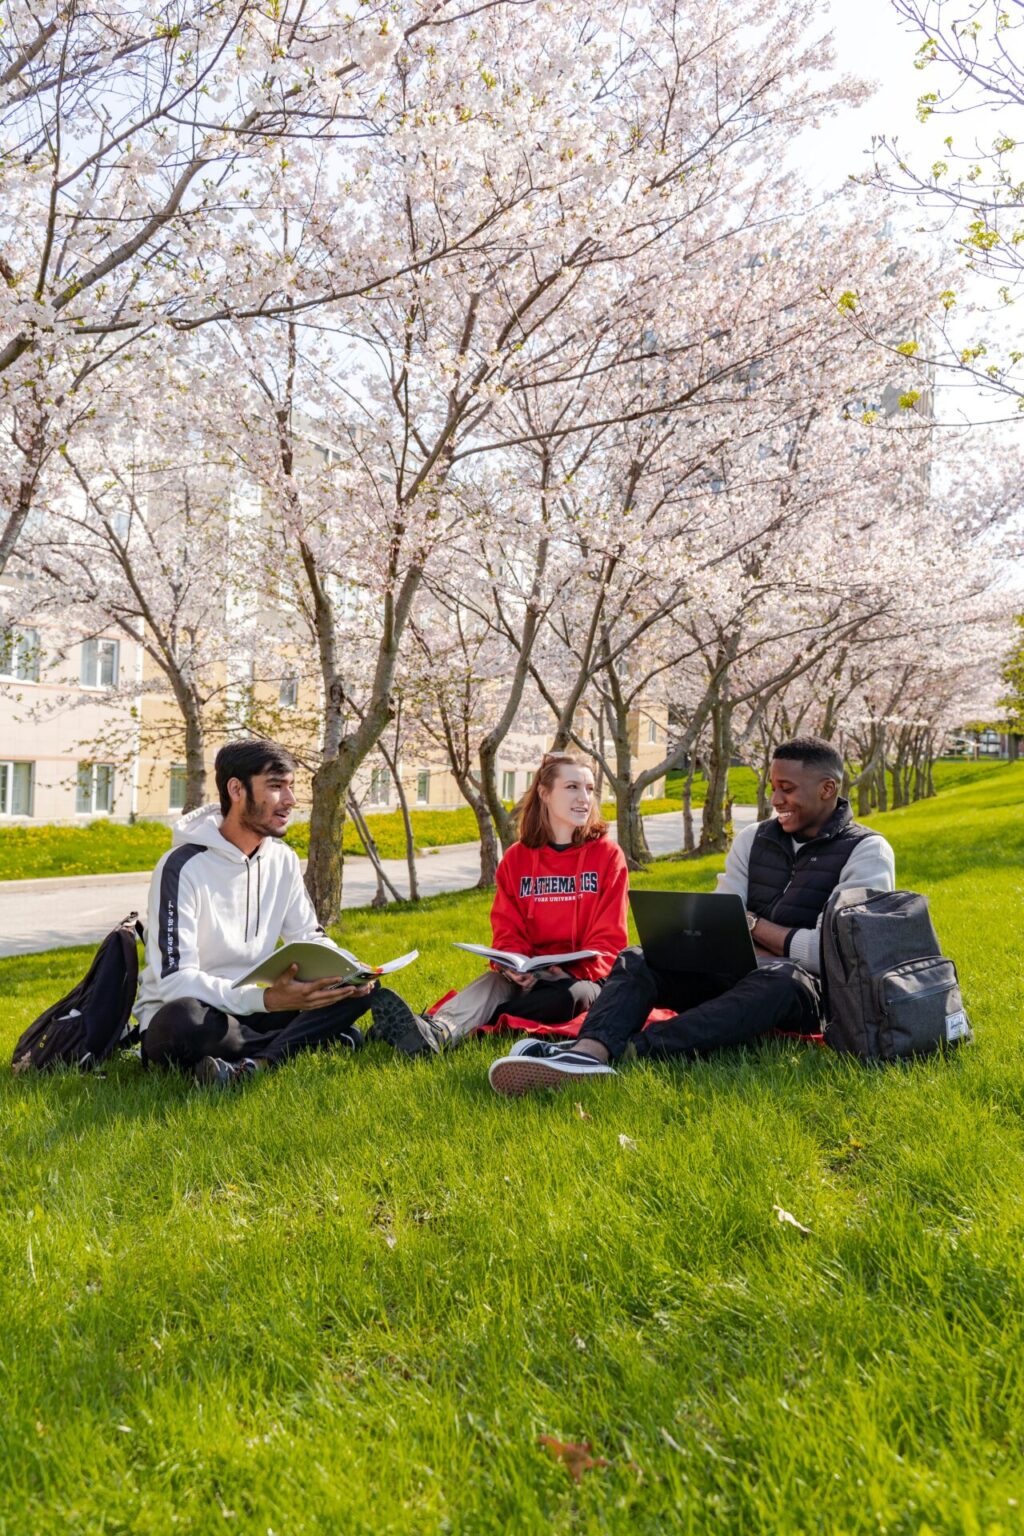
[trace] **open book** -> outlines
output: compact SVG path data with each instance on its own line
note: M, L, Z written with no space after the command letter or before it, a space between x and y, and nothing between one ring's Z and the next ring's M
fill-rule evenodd
M293 963L299 966L297 979L303 982L337 977L339 984L361 986L379 976L400 970L419 957L416 950L378 966L370 966L359 960L349 952L336 946L310 942L299 941L285 944L274 951L234 984L237 988L250 983L270 983L278 979Z
M453 946L493 962L503 969L516 972L523 975L554 966L566 966L576 962L596 957L599 952L588 949L564 954L548 954L531 957L512 952L507 952L481 945L456 942Z

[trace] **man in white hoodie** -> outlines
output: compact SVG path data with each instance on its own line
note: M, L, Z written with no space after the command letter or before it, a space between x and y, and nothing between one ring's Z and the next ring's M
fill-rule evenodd
M294 805L294 761L284 748L259 739L228 743L217 754L214 771L221 809L207 805L177 822L172 847L156 866L150 891L145 964L135 1008L144 1063L191 1070L200 1082L221 1086L281 1062L299 1050L337 1043L353 1050L363 1043L355 1021L369 1009L374 985L349 987L330 980L297 981L296 967L268 987L234 984L275 948L278 939L329 943L306 893L297 856L282 840Z

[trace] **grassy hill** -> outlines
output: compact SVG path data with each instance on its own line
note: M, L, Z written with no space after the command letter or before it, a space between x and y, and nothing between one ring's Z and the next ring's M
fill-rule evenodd
M0 828L0 880L147 871L152 868L171 843L171 829L163 823L144 819L130 826L100 818L82 826L45 824ZM475 841L479 835L473 812L465 806L447 811L410 811L416 845L419 850ZM399 809L366 816L367 823L382 858L406 858L404 824ZM935 770L938 788L974 781L1000 769L998 762L940 762ZM730 768L729 793L737 805L756 802L757 777L751 768ZM642 816L680 809L684 775L669 774L666 798L642 801ZM288 831L287 840L304 859L308 855L309 821L296 821ZM344 834L345 855L358 857L364 851L354 824L348 820ZM693 784L692 804L695 809L703 805L707 781L698 777ZM607 820L615 821L614 802L602 806Z
M957 960L978 1043L953 1058L871 1071L811 1048L776 1042L689 1067L635 1067L565 1095L512 1103L488 1092L485 1069L499 1046L476 1042L438 1063L402 1063L375 1045L355 1057L308 1057L238 1093L218 1097L120 1058L105 1078L0 1079L0 1239L5 1325L0 1343L0 1536L194 1533L577 1532L1011 1532L1021 1529L1024 1307L1023 765L991 769L923 805L876 819L896 848L901 883L928 892L945 948ZM470 892L407 910L347 914L345 941L371 957L418 945L424 959L397 979L416 1004L474 973L450 938L486 936L487 898ZM84 969L84 950L0 961L1 1049ZM660 863L639 879L649 886L709 888L717 862ZM573 1476L540 1437L591 1445L595 1465ZM793 1214L810 1235L776 1219L776 1205Z

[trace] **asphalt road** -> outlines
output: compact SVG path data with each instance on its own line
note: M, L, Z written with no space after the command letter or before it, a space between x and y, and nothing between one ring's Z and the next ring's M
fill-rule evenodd
M98 942L128 911L137 910L145 916L151 874L145 873L0 882L0 957L34 953L54 948ZM467 843L425 852L418 858L417 869L422 896L473 887L479 876L478 843ZM342 907L355 907L371 902L377 886L368 860L361 858L346 861ZM655 855L677 851L682 847L682 814L670 813L643 818L649 844ZM383 867L400 894L408 892L408 873L404 860L386 860ZM737 827L754 819L754 807L735 807L734 816Z

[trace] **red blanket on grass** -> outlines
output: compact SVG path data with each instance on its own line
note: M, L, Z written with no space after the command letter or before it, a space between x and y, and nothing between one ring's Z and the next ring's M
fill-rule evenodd
M575 1039L580 1033L586 1018L585 1011L564 1024L543 1024L511 1014L502 1014L494 1025L481 1026L475 1033L495 1033L505 1031L518 1031L537 1036L550 1036ZM772 1030L774 1037L797 1040L816 1045L824 1045L823 1035L819 1033L810 1034ZM673 1016L673 1009L654 1009L649 1013L644 1028ZM455 990L451 990L425 1011L432 1015L456 994Z

